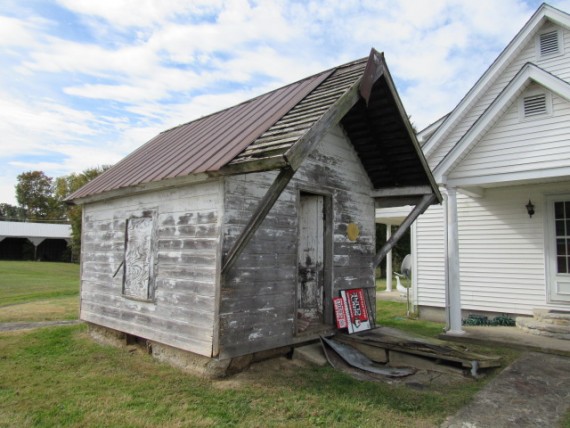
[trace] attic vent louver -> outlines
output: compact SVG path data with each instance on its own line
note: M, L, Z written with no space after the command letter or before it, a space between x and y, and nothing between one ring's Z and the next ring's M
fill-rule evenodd
M537 95L529 96L524 98L523 102L524 110L524 117L531 117L548 113L547 107L546 94L539 94Z
M559 47L558 32L556 31L546 33L540 34L539 38L540 44L540 55L543 56L559 53Z

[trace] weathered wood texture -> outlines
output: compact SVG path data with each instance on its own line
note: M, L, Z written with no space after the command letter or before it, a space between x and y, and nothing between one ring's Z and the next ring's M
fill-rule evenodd
M213 181L172 190L149 193L85 206L85 214L82 255L81 319L206 356L211 356L216 321L219 268L218 256L223 205L221 181ZM140 218L152 212L156 230L154 248L155 269L154 294L150 301L138 300L123 295L123 270L116 270L125 258L125 233L128 219Z
M335 339L348 345L357 344L364 353L368 353L364 346L371 348L373 353L381 349L419 356L431 359L444 364L454 363L468 369L475 368L473 370L497 367L501 366L501 357L493 355L485 355L472 352L465 346L457 345L438 339L417 336L387 327L381 327L368 331L355 335L337 334Z
M332 201L330 233L330 248L324 251L330 255L330 272L327 296L338 296L341 289L362 287L374 289L373 260L375 249L374 202L370 195L372 186L353 148L339 127L335 127L323 139L295 175L234 265L224 276L221 293L220 322L220 357L230 357L292 344L295 334L296 289L298 278L297 266L298 248L298 210L300 191L328 195ZM223 228L223 253L230 249L276 176L276 171L227 177L225 183L225 200ZM350 223L357 225L360 235L352 242L346 234ZM369 299L372 308L374 312L374 299ZM325 319L332 323L332 313Z

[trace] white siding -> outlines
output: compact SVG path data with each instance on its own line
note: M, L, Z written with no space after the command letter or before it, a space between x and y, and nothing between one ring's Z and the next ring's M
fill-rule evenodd
M538 184L528 183L515 187L485 188L483 197L475 199L458 194L459 247L462 308L469 310L530 314L534 307L558 308L546 303L544 224L544 194L567 192L570 183ZM455 180L540 170L549 170L561 166L567 167L570 154L568 139L570 128L570 107L568 102L552 93L553 109L552 115L522 122L519 115L519 101L515 100L450 173L449 178ZM566 81L570 81L570 31L561 28L565 54L543 58L537 56L536 37L532 37L520 51L501 72L498 78L487 87L429 156L428 163L433 169L457 143L525 64L530 62ZM418 220L416 228L417 248L417 269L418 305L445 307L444 270L444 226L443 210L433 207ZM536 214L530 220L524 207L530 197L536 207ZM546 23L537 33L557 28L553 23ZM529 88L538 88L534 83Z
M449 175L449 179L456 179L474 177L485 175L505 174L538 170L567 166L570 158L570 103L559 97L552 94L553 114L526 120L521 119L519 111L520 98L515 101L503 116L482 138L469 153Z
M114 329L210 357L212 350L219 278L218 254L220 239L220 223L222 216L222 188L220 182L211 182L85 205L84 210L82 253L81 319ZM126 220L130 217L137 217L150 210L156 211L157 231L157 264L155 302L138 301L122 295L123 269L113 278L124 257Z
M564 306L548 305L546 299L544 232L545 228L545 195L567 192L570 182L563 182L502 188L486 189L484 198L472 198L458 194L459 236L462 310L531 314L533 308L542 307L565 310ZM419 305L444 307L445 301L444 277L441 262L443 258L443 238L437 239L438 231L436 213L428 213L418 219L418 278ZM536 214L530 219L524 206L530 198L535 206ZM429 249L424 242L428 233L433 235ZM433 244L441 241L439 247Z
M496 81L489 87L466 113L462 119L431 154L428 159L428 163L432 169L435 167L473 124L496 97L512 79L525 63L529 62L533 63L551 73L566 81L570 81L570 32L565 29L560 29L563 33L564 47L564 55L556 56L545 59L538 58L536 54L536 39L534 36L521 51L517 57L508 65ZM550 23L546 23L538 32L539 33L550 28L559 28Z
M445 245L445 236L443 210L442 205L432 205L425 213L420 216L416 222L416 243L415 256L417 268L414 274L414 285L417 289L417 300L416 304L426 306L445 307L445 261L444 257Z

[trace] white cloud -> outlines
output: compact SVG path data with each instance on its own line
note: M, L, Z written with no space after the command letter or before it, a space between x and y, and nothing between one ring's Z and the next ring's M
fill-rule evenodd
M23 47L32 46L36 44L33 34L34 27L33 23L23 21L15 18L4 16L0 16L0 46Z
M55 176L97 165L113 163L163 130L216 111L340 63L366 56L372 46L384 52L407 110L419 128L448 113L539 5L537 1L530 6L521 0L391 0L387 1L365 0L248 1L244 0L52 0L66 10L66 22L59 21L56 8L47 17L33 6L15 2L4 10L0 5L0 75L0 165L1 175L0 201L10 200L15 180L8 178L36 166ZM569 11L570 0L556 3Z
M162 0L158 1L150 0L57 0L61 5L79 14L100 18L117 27L144 27L151 26L158 23L163 23L179 15L190 13L197 15L209 14L214 8L218 6L219 2L214 0Z

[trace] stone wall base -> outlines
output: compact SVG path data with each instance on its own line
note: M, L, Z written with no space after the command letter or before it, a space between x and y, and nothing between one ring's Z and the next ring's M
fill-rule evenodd
M284 347L223 360L207 357L167 345L135 336L88 322L90 336L97 342L106 345L122 348L136 346L151 355L159 361L166 363L183 371L201 377L212 379L221 378L238 373L248 368L253 363L290 354L292 347Z

